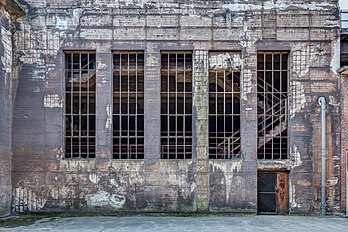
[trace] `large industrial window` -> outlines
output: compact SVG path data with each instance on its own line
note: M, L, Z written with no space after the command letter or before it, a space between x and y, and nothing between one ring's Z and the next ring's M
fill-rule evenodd
M287 105L288 97L288 79L289 73L288 56L288 52L266 52L257 54L257 86L258 108L257 112L258 118L258 159L285 159L289 156L287 154L288 146L287 125L288 119L288 109Z
M86 51L66 51L65 54L65 130L65 158L95 158L95 118L96 76L96 56L94 52Z
M161 55L161 159L190 159L192 156L192 52L177 51L175 52L162 52Z
M239 158L240 156L240 109L240 69L229 65L227 66L222 65L220 66L210 67L209 74L209 159L224 159ZM219 54L209 54L213 57L219 57ZM233 56L233 54L225 53L227 57ZM231 59L228 58L225 62Z
M113 159L144 159L144 53L141 51L115 51L113 54Z

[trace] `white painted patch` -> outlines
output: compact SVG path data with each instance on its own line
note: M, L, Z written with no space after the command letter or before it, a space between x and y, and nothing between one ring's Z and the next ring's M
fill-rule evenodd
M301 204L299 204L296 200L296 192L295 185L293 185L291 184L291 180L289 180L289 187L290 185L289 191L290 207L293 208L301 208Z
M242 76L244 78L241 78L242 94L241 92L242 99L246 101L247 99L247 94L251 93L252 87L252 73L250 69L245 69Z
M332 41L332 47L331 45L332 51L331 50L332 57L330 65L331 71L335 73L340 69L340 38L335 39L337 40Z
M97 63L97 69L100 70L108 68L107 67L107 63L106 65L103 61L99 60Z
M339 106L340 104L340 103L334 96L330 95L329 98L329 103L327 104L334 106Z
M112 115L111 105L108 104L106 108L107 119L106 120L105 129L110 129L112 125L111 119L112 117L111 113Z
M296 145L293 145L293 147L290 147L290 153L291 161L290 161L292 168L302 165L301 155L300 154Z
M213 70L218 69L231 69L234 71L238 71L240 70L241 62L240 54L239 53L227 52L210 52L209 55L209 69Z
M45 205L47 201L47 199L43 197L38 196L35 192L30 189L26 188L18 187L13 190L13 206L12 204L13 209L17 211L18 212L22 212L29 211L29 212L33 211L37 211L43 208L44 208Z
M291 103L289 107L290 115L291 118L294 118L295 114L305 107L306 99L305 95L305 91L304 87L302 83L298 81L292 81L290 85L291 99L290 98Z
M3 70L2 70L5 74L3 79L5 84L4 85L5 88L10 88L11 82L12 64L12 42L11 37L12 39L11 32L7 30L3 27L0 28L1 34L1 43L3 44L4 48L4 54L1 58L1 62L3 66Z
M57 160L61 160L64 156L64 151L63 147L59 147L61 148L57 148L57 155L56 156Z
M57 94L49 94L45 96L44 97L44 107L47 108L62 108L63 106L63 101L62 97Z
M99 206L110 206L114 208L119 209L123 207L126 202L126 198L123 196L116 194L111 194L108 192L104 191L100 191L95 194L90 194L85 196L85 200L86 200L88 206L92 207Z
M56 200L59 199L59 188L55 188L51 189L50 193L51 197L51 198Z
M101 180L100 179L97 173L94 173L89 175L89 179L92 183L97 184L99 184L97 183Z
M52 21L54 21L55 27L56 28L61 30L65 30L68 29L69 24L72 24L72 22L70 18L71 17L64 17L57 15L53 15L52 17Z
M296 8L308 10L325 10L332 9L337 6L333 4L325 3L326 2L320 3L313 2L311 3L298 3L290 1L279 0L277 1L271 0L269 1L265 1L262 6L262 4L257 5L257 4L240 3L236 3L224 4L223 7L224 9L228 9L232 11L244 11L248 10L252 11L265 10L285 10L289 8Z
M196 189L197 187L196 182L192 182L191 185L190 190L191 188L191 193L193 193Z
M118 187L118 185L117 181L113 178L109 179L110 186L111 185L117 187Z
M306 45L299 49L293 51L292 67L293 71L298 77L302 77L306 75L309 71L309 68L311 64L315 61L319 59L323 59L321 63L325 63L325 51L318 45Z

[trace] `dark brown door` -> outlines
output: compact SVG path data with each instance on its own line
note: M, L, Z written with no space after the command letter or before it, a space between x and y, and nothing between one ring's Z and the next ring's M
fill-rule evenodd
M258 192L257 196L258 198L257 202L258 208L258 213L263 214L286 214L288 211L288 200L289 202L288 193L288 174L285 172L258 172L258 186L257 188Z

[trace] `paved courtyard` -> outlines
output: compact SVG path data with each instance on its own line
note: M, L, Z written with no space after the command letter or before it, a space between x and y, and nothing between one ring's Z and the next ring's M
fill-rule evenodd
M96 217L53 218L49 218L40 220L31 225L11 228L6 228L0 227L0 231L13 231L28 232L43 231L47 232L54 231L75 231L92 232L116 231L120 232L124 231L131 232L164 231L172 231L189 232L193 231L204 232L237 231L282 231L317 232L326 231L335 232L348 232L348 219L337 217L318 217L296 216L249 216L235 217L223 216L185 217L156 217L150 216L142 217L138 216L126 217L101 217Z

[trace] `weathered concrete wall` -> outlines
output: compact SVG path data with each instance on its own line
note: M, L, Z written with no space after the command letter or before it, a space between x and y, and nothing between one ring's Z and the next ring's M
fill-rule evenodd
M13 133L14 148L13 165L13 205L15 210L22 211L18 203L24 199L24 205L30 210L49 210L74 209L95 210L101 207L116 210L167 211L245 210L255 212L257 205L257 170L289 170L290 198L290 208L292 212L316 212L320 205L320 108L317 102L318 96L325 96L329 104L327 115L328 155L327 179L328 192L327 204L330 211L340 210L339 104L337 68L339 51L337 1L202 1L151 1L137 0L115 1L106 0L88 1L47 1L20 0L21 4L29 13L22 21L18 45L21 66L20 77L15 105ZM119 49L138 49L145 51L145 159L136 161L111 160L112 136L107 108L111 105L111 51ZM242 137L241 159L208 161L207 100L207 57L209 50L229 50L240 51L242 60L241 119ZM97 54L97 64L102 64L97 72L97 154L94 160L63 160L63 103L64 96L63 51L65 50L95 50ZM160 54L160 50L194 50L194 80L195 86L193 112L194 122L193 160L160 160ZM289 161L257 161L257 131L256 60L258 51L276 51L290 51L291 78L290 82Z
M11 166L12 144L12 120L13 100L14 80L17 76L15 65L13 62L15 54L13 52L13 32L15 29L15 18L20 13L20 9L11 1L0 1L0 115L1 113L0 122L0 197L0 217L10 213L12 185L11 184Z

